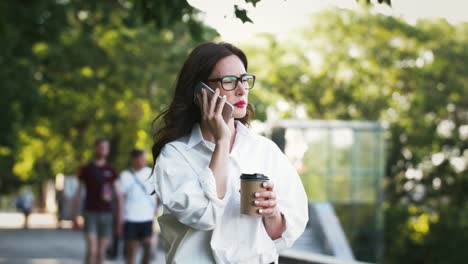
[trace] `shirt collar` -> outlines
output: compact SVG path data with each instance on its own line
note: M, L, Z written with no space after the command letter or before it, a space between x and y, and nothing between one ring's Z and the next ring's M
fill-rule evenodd
M197 145L201 142L204 141L201 131L199 123L195 123L191 131L187 145L188 148L192 148Z
M242 135L245 136L249 136L251 132L244 124L237 120L234 122L236 123L236 127L237 133Z
M205 141L203 138L199 123L195 123L192 129L188 140L187 145L188 148L192 148L199 144L199 143L203 143L209 147L211 145L215 145L211 142ZM238 139L240 135L245 136L249 135L250 134L250 130L243 124L240 121L236 120L235 121L237 131L236 140Z

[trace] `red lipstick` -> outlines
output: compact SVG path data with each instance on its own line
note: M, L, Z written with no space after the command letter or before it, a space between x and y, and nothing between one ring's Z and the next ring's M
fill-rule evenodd
M242 108L245 107L246 103L246 102L242 100L238 102L233 105L238 108Z

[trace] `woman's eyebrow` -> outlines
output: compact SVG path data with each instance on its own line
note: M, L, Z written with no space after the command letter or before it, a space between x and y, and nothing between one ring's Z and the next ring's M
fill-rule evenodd
M232 74L222 75L225 76L234 76L239 77L249 74L246 72L244 73L242 73L238 75L236 74Z

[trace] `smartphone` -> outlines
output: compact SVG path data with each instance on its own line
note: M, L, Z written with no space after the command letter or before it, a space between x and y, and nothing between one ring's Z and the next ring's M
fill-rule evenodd
M208 101L212 100L211 99L214 95L215 91L203 82L199 82L195 87L194 92L194 102L199 106L199 102L197 96L199 93L201 97L202 95L202 89L206 89ZM223 118L227 124L232 115L234 110L234 109L233 105L226 101L223 108L222 113ZM222 99L219 95L217 99L216 105L219 104Z

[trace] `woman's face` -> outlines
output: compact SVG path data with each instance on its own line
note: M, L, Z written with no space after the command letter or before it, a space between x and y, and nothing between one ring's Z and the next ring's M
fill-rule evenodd
M226 95L227 102L228 102L234 106L233 118L242 118L246 115L247 111L248 95L248 90L243 86L246 85L239 81L237 85L233 90L227 91L222 88L220 81L215 81L213 82L208 82L208 85L214 89L219 88L220 92L220 96ZM211 74L208 79L212 79L221 78L227 75L233 75L239 77L246 72L245 68L241 60L235 55L231 55L220 60L215 66Z

